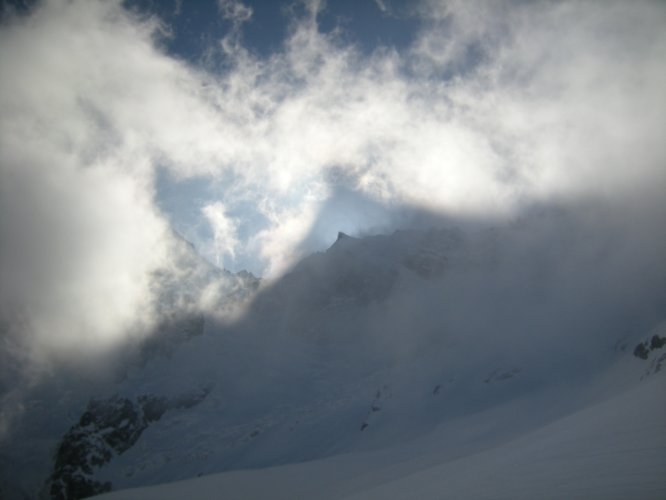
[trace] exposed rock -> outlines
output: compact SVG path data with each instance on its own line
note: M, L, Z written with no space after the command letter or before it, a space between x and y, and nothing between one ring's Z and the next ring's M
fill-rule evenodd
M654 360L653 361L649 373L657 373L661 371L662 366L666 361L666 353L663 353L663 354Z
M666 343L666 337L659 337L659 336L655 334L651 339L650 345L650 349L653 350L662 348Z
M641 343L636 346L633 352L634 356L644 360L647 360L650 350L648 346L647 342L643 343Z
M636 345L633 352L634 356L644 360L648 359L650 352L655 350L660 349L666 345L666 337L661 337L655 334L650 340L646 340Z
M78 422L64 436L56 453L53 472L47 481L47 488L51 498L59 500L70 500L83 498L110 491L112 487L111 482L100 482L94 479L94 472L108 462L116 455L123 453L135 444L145 429L152 423L160 419L167 410L189 408L201 402L209 392L205 390L170 399L149 395L139 396L136 401L116 395L104 400L91 400Z
M384 385L383 388L378 388L375 394L374 400L373 400L367 413L366 417L361 426L361 431L362 431L369 426L371 421L372 421L376 418L374 414L381 411L382 409L381 401L387 399L391 398L391 391L388 385Z
M483 382L488 383L507 380L519 374L522 370L519 368L513 368L509 370L503 371L498 369L493 371Z

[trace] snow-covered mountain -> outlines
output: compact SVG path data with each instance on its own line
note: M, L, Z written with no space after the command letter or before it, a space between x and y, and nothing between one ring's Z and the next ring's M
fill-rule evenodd
M80 498L109 488L93 478L94 472L117 454L130 448L149 424L157 420L166 410L192 407L206 397L206 388L199 385L176 394L158 389L155 393L147 392L128 398L118 392L121 387L129 387L152 359L169 359L182 346L203 333L207 307L222 316L231 318L258 289L260 281L248 272L231 273L217 268L198 256L193 246L174 233L171 264L150 276L155 298L151 330L129 337L106 355L106 359L97 358L98 365L76 364L69 360L53 366L34 380L21 371L22 367L11 347L11 340L1 331L0 361L7 361L0 372L0 421L10 428L0 436L0 498Z
M187 480L178 484L111 494L110 498L180 498L184 495L213 498L550 498L661 498L666 492L666 441L663 363L666 358L666 330L663 287L666 270L657 261L655 247L641 243L608 245L612 233L558 211L544 211L500 228L477 225L404 230L390 234L355 238L341 233L329 250L309 256L278 281L261 286L240 314L218 316L194 307L196 291L213 285L215 273L237 284L234 293L246 298L258 285L249 275L234 276L214 269L166 276L163 299L168 326L122 363L119 377L84 385L64 376L31 395L30 408L10 440L2 444L2 493L8 498L40 495L73 499L96 493ZM230 295L218 294L217 309L233 302Z

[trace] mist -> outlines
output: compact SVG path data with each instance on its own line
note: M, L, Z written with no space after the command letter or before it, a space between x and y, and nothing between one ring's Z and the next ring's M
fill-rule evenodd
M5 8L0 33L0 307L3 365L9 374L40 381L56 363L95 358L149 333L160 320L155 273L178 272L181 253L172 229L174 216L162 208L156 178L166 170L176 184L197 178L213 186L211 195L196 202L197 223L207 228L204 233L177 228L209 262L236 271L245 268L276 282L304 256L329 247L340 229L355 236L387 232L436 219L508 226L524 218L535 220L499 249L506 266L494 271L498 297L503 283L511 290L502 303L480 315L480 331L522 298L520 285L540 280L557 296L555 309L530 306L536 317L518 328L527 337L545 317L565 312L598 329L614 318L601 313L627 301L657 296L663 288L659 257L664 253L666 89L666 9L661 2L467 2L422 0L408 13L421 24L412 43L405 47L380 46L367 53L346 40L339 30L324 32L316 21L326 3L306 0L301 13L294 9L287 38L271 55L258 55L244 45L243 28L253 13L240 2L220 1L220 15L232 21L233 28L196 63L175 58L164 49L170 28L158 18L125 8L122 2L48 0L21 14ZM203 312L220 308L207 286L187 307ZM534 218L535 207L564 211L564 228ZM402 297L398 317L410 306L418 316L420 299ZM449 311L468 318L475 310L472 299ZM593 302L590 320L577 307Z

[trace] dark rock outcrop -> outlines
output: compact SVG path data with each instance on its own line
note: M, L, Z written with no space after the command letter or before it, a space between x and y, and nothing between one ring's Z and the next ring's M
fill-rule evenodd
M643 343L641 343L636 346L633 352L634 356L644 360L647 360L650 350L648 346L647 342Z
M666 337L661 337L655 334L651 338L650 340L646 340L636 345L633 352L634 356L644 360L648 359L650 352L655 350L660 349L666 345Z
M513 368L509 370L503 370L497 369L492 372L484 381L484 383L500 382L507 380L516 376L521 373L522 370L519 368Z
M78 422L64 436L56 452L53 472L47 481L47 487L50 497L57 500L70 500L83 498L110 491L112 487L111 483L97 481L94 477L95 471L107 463L116 455L121 454L131 448L150 424L160 419L166 411L173 409L185 409L196 405L206 398L208 391L204 390L171 398L148 395L141 396L134 400L115 395L110 398L101 400L91 400Z

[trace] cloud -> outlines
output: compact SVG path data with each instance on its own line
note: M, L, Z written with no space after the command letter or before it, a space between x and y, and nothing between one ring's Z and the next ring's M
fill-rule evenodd
M374 0L374 2L379 10L383 13L385 13L389 12L389 8L384 1L385 0Z
M233 260L236 253L236 249L239 244L237 236L237 221L228 216L224 204L217 202L205 206L202 210L213 231L212 252L216 254L215 264L223 268L224 256L228 256Z
M158 52L155 42L160 26L156 19L138 19L123 9L120 2L49 2L38 5L30 15L6 18L0 31L0 110L0 210L3 215L0 224L0 306L3 319L9 318L12 351L47 369L46 360L84 357L104 352L122 340L149 330L153 320L153 296L150 289L153 272L171 264L171 234L166 221L155 205L153 186L156 166L164 164L184 176L204 168L217 157L214 143L202 139L221 135L216 115L202 98L202 80L196 72Z
M663 139L666 38L663 32L666 10L660 3L508 2L419 2L422 25L413 45L400 49L379 47L368 56L343 41L338 32L322 33L316 21L325 4L307 1L305 16L293 19L287 39L276 53L262 58L243 47L240 29L252 10L239 2L220 2L221 13L236 24L221 51L212 51L204 68L168 57L161 48L159 19L138 17L124 9L121 2L51 0L39 5L29 16L6 17L0 30L0 208L3 214L0 230L3 317L20 316L29 334L26 349L38 358L112 343L151 321L150 273L170 263L168 222L155 205L155 169L166 169L174 179L208 178L216 187L216 199L207 200L201 216L213 225L213 240L195 242L209 257L252 255L260 272L277 276L305 253L321 248L325 233L336 234L342 224L359 233L390 224L401 205L456 217L515 216L522 207L538 202L601 198L626 202L639 196L657 200L665 184ZM344 221L329 210L343 199Z
M218 0L218 9L222 17L232 23L232 29L225 35L221 41L221 46L224 53L229 54L245 52L241 44L242 38L242 28L243 24L251 20L253 13L253 9L239 1L233 0ZM209 58L211 53L215 51L209 48Z
M253 12L252 8L242 3L234 0L218 0L218 7L224 18L228 19L236 23L242 23L251 19Z

